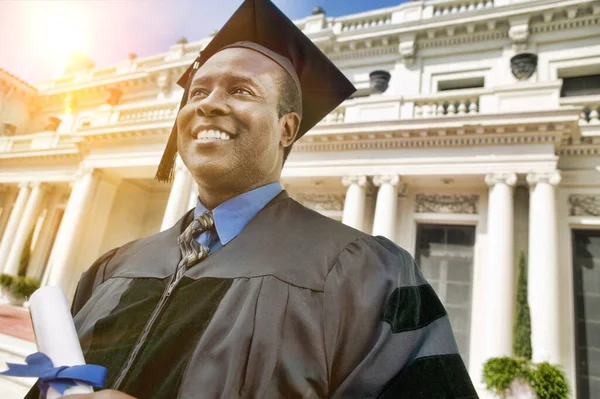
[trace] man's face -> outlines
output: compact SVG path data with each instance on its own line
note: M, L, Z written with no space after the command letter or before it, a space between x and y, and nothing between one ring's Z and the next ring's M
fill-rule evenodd
M224 187L233 186L240 188L254 186L277 180L281 171L282 149L280 145L281 131L277 110L279 94L278 81L282 68L272 60L252 50L240 48L233 48L220 51L209 59L196 73L192 80L187 103L180 111L176 120L178 131L178 149L182 159L196 180L205 184Z

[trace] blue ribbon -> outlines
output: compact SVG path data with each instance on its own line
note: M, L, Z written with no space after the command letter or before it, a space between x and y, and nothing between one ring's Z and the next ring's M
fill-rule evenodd
M76 385L80 382L93 387L100 388L104 386L107 370L105 367L94 365L88 365L68 366L54 367L50 358L41 352L37 352L28 356L25 360L27 364L25 365L21 364L7 363L9 369L0 373L2 375L18 377L38 377L40 390L45 396L49 387L53 388L61 394L64 394L65 390Z

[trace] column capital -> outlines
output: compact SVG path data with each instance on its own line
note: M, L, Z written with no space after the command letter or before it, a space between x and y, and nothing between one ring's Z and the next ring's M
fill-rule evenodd
M18 182L18 187L19 189L28 188L30 187L30 182L28 181Z
M485 179L486 184L491 187L497 184L505 184L511 187L514 187L517 181L517 177L515 173L509 172L505 172L501 173L492 173L486 174Z
M86 165L81 165L75 174L75 179L77 180L89 174L94 173L94 169L93 168Z
M365 187L367 184L367 179L365 175L351 175L347 176L342 177L342 184L347 187L353 185L357 185L360 187Z
M383 184L388 184L394 186L398 186L400 182L400 179L399 175L392 174L390 175L377 175L373 177L373 184L378 187L382 185Z
M544 172L534 172L527 174L526 179L530 186L534 186L539 183L547 183L555 186L559 184L561 180L561 175L559 171L555 170L556 171Z

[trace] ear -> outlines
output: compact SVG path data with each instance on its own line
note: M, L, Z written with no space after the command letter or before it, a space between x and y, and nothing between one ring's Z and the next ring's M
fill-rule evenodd
M291 112L284 115L280 118L279 124L281 133L280 140L280 145L285 148L290 146L293 144L298 133L301 120L301 117L296 112Z

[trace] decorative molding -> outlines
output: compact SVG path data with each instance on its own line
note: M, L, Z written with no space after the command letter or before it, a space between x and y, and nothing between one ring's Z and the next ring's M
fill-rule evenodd
M381 46L374 46L370 48L358 49L358 50L338 52L332 51L326 52L326 55L333 61L339 61L356 59L373 57L385 55L394 55L398 54L398 46L386 44Z
M530 29L532 34L536 34L550 32L562 31L570 29L575 29L582 28L588 26L592 26L600 24L600 15L590 15L588 16L580 17L575 19L554 21L555 22L532 24Z
M527 174L526 179L527 183L531 186L535 186L536 184L543 183L547 183L555 186L559 184L561 180L561 175L559 171L555 170L556 171L542 172L534 172Z
M487 185L491 187L497 184L505 184L511 187L515 187L517 180L517 175L514 173L490 173L485 176L485 181Z
M529 16L521 17L509 19L510 27L508 33L508 35L511 40L513 48L517 53L522 52L526 50L528 46L528 41L530 33L529 22Z
M318 211L342 211L344 207L345 194L327 193L301 193L297 195L297 201L306 207Z
M473 43L477 42L504 39L508 37L508 32L504 31L489 31L487 32L482 32L471 34L465 34L458 36L438 38L427 40L419 41L416 46L418 50L430 48L445 47L456 45Z
M569 206L569 216L600 216L600 195L578 194L574 194L569 196L568 200Z
M600 155L600 145L584 145L582 146L572 146L564 147L558 150L556 154L560 156L596 156Z
M508 135L504 136L496 135L468 135L425 137L401 137L395 138L381 137L361 138L359 134L357 138L342 136L334 136L330 137L324 136L319 137L320 142L307 140L304 138L294 145L294 152L316 152L339 151L370 150L408 148L451 147L497 145L534 144L541 143L554 143L556 140L556 136L552 134L536 135Z
M416 197L415 208L415 212L420 213L468 214L478 214L478 206L479 195L475 194L461 194L449 195L427 194L417 194Z
M410 65L414 63L415 56L416 50L416 43L417 41L415 32L405 35L401 35L398 49L404 63Z

